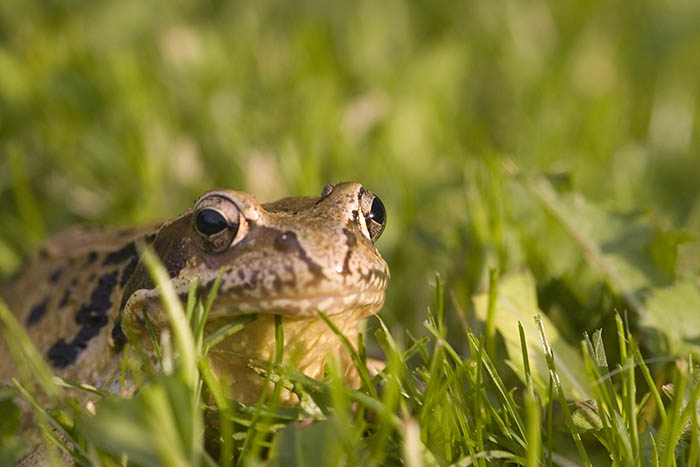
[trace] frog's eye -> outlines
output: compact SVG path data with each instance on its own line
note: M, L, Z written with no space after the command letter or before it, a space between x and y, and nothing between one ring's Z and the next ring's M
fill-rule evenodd
M215 252L221 252L244 237L248 230L247 221L238 208L231 200L220 196L210 196L199 201L194 211L193 224L194 229L199 235L202 240L205 249Z
M212 208L203 208L197 214L195 224L197 231L204 235L209 236L217 234L229 227L228 221L224 215L217 210ZM236 231L238 226L235 225Z
M364 221L364 226L369 237L372 242L376 242L381 235L386 225L386 211L382 202L379 198L368 191L362 189L360 196L360 204Z

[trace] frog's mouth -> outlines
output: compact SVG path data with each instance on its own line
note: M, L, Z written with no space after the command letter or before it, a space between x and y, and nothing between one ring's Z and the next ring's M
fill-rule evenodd
M326 294L302 296L293 296L287 297L283 296L252 300L231 299L224 296L217 300L209 314L209 319L216 319L229 318L244 314L277 314L289 317L315 317L319 311L327 315L338 315L349 312L361 312L359 317L366 317L375 313L381 308L385 299L385 290L365 290L344 294Z

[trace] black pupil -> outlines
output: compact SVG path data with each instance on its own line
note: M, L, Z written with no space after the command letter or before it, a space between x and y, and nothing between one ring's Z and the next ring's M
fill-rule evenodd
M225 217L219 212L213 209L203 209L197 214L196 223L196 227L198 231L207 236L213 235L220 232L228 227L228 223Z
M383 204L379 198L375 197L372 203L369 215L367 217L372 220L381 225L383 225L385 221L385 209Z

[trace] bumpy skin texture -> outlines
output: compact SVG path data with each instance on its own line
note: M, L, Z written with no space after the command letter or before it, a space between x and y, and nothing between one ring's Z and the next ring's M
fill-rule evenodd
M258 319L245 330L222 342L209 353L216 374L227 385L233 398L245 403L257 399L262 382L249 367L245 355L269 360L274 346L274 314L283 316L285 343L284 360L313 377L320 377L326 356L332 351L341 351L341 343L317 316L316 309L325 312L352 339L358 331L358 321L378 311L383 304L390 270L373 243L383 227L384 216L372 218L374 195L355 182L325 186L321 197L288 198L260 205L252 195L234 190L216 190L203 194L192 209L163 224L131 229L95 228L74 228L54 236L29 262L21 274L0 293L58 377L101 386L118 366L125 340L120 323L127 318L138 326L146 312L157 331L168 324L157 293L138 256L137 240L151 245L165 265L178 292L184 297L193 278L199 278L202 295L212 285L220 268L224 270L223 281L205 329L210 333L241 314L258 314ZM217 235L205 235L198 227L198 213L210 207L226 219L229 226ZM0 386L15 377L15 368L4 344L0 340Z

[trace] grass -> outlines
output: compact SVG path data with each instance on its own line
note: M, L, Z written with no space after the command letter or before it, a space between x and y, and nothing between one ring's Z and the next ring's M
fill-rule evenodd
M317 383L275 362L257 362L261 376L300 394L300 407L276 407L274 389L261 404L243 408L219 394L200 357L221 337L237 332L246 321L235 321L215 335L202 336L198 327L207 308L206 297L192 297L183 309L194 349L187 349L182 324L158 346L162 363L143 372L153 389L131 402L106 399L100 409L131 438L111 440L105 429L64 428L80 458L94 460L123 448L132 461L189 460L237 463L264 457L270 464L330 462L425 465L509 463L604 465L697 465L697 359L700 353L700 253L699 122L698 6L691 2L625 1L553 2L376 2L254 2L125 0L53 2L6 0L0 6L0 280L8 279L48 235L72 224L132 224L182 213L202 191L221 185L243 189L266 201L289 195L317 195L328 181L357 180L379 195L388 209L388 225L377 246L391 267L392 279L381 319L371 319L355 360L365 378L360 392L341 385L329 363L326 380ZM16 456L14 388L0 393L0 455ZM52 381L24 341L14 349L41 379L19 379L27 397L63 390ZM81 419L69 403L62 413L44 413L37 403L36 416L52 425ZM384 357L388 368L370 382L362 369L368 357ZM149 427L168 417L173 429L152 441ZM139 348L132 346L123 368L140 361ZM224 440L207 457L201 447L219 436ZM164 443L178 443L179 450L163 451Z
M244 406L225 398L204 357L213 340L202 335L202 324L217 292L215 285L207 297L196 297L196 281L192 284L185 310L174 293L164 270L148 248L142 256L160 290L175 339L161 337L162 356L150 379L132 399L118 397L95 388L90 393L98 396L96 414L61 393L62 382L48 378L36 379L33 374L50 374L7 308L0 304L0 328L23 372L14 382L15 394L30 402L46 440L72 456L79 465L257 465L263 458L268 465L490 465L497 462L524 465L598 465L605 461L617 465L696 465L699 459L696 403L700 394L692 358L676 360L664 402L635 341L621 317L616 315L620 361L611 372L600 331L580 343L592 400L572 402L561 379L542 317L533 317L541 345L534 352L544 356L549 377L545 393L536 392L532 351L522 324L518 323L520 354L510 358L522 360L524 386L506 387L507 369L499 367L484 342L467 327L462 330L470 348L468 354L462 355L443 338L447 335L443 285L437 276L435 302L424 323L428 336L414 340L408 348L401 348L383 323L375 335L387 359L387 367L371 379L361 339L357 352L324 315L319 316L340 336L363 380L358 391L347 386L333 358L328 362L326 379L318 382L281 363L283 332L281 320L276 320L276 350L274 360L252 362L269 382L256 405ZM2 436L10 442L0 453L7 461L20 452L8 423ZM302 402L297 408L278 405L281 388L294 391ZM648 404L655 404L660 416L655 430L645 415ZM59 410L44 411L36 401L46 393ZM232 333L243 328L251 316L214 334ZM4 416L15 410L5 394ZM497 309L498 298L489 293L490 308ZM154 365L149 357L130 368ZM169 362L175 350L179 358Z

